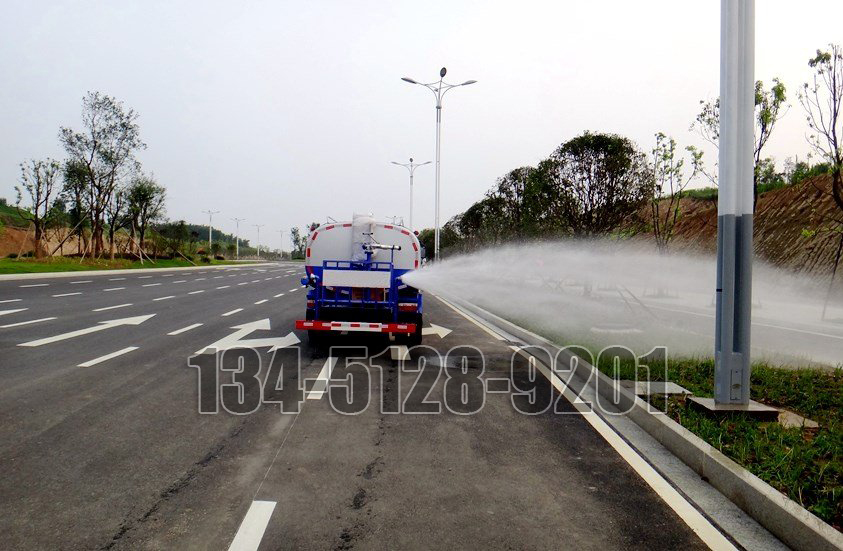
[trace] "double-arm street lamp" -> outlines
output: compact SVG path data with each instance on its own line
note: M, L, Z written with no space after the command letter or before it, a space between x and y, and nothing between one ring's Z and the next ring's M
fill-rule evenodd
M431 161L427 161L422 163L414 163L413 158L409 158L410 163L401 163L392 161L393 164L407 168L409 173L410 195L409 218L409 229L413 231L413 178L415 169L417 168L431 163Z
M440 80L429 83L422 83L406 77L402 77L402 80L412 84L416 84L425 87L434 93L436 104L436 140L435 163L435 226L434 247L435 259L439 261L440 225L440 155L441 133L441 122L442 100L446 92L457 87L469 85L478 81L474 80L469 80L459 84L449 84L443 81L447 69L443 67L440 71Z
M236 223L235 239L236 249L236 259L240 260L239 259L239 224L240 222L245 220L245 218L232 218L231 220L235 221Z

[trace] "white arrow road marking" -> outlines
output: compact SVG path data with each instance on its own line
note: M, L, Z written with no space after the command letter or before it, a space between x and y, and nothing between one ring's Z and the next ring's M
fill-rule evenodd
M222 314L222 317L226 317L237 313L243 310L243 308L239 308Z
M204 325L201 323L196 323L186 327L167 333L167 335L172 336L178 335L182 333L186 332L201 326Z
M51 296L55 298L61 297L64 297L77 295L81 295L83 293L79 292L71 292L69 293L55 294Z
M0 316L11 314L28 310L28 308L21 308L21 309L1 310L0 311Z
M276 502L268 501L260 501L254 500L251 505L238 530L229 548L229 551L256 551L260 544L268 523L276 505Z
M433 324L428 327L424 327L422 330L422 335L437 335L441 338L447 337L446 336L453 331L452 330Z
M0 300L0 303L4 303L17 302L21 301L23 299L8 299L6 300Z
M57 319L56 317L47 317L49 318L44 318L14 323L4 325L0 325L0 328L10 328L15 327L32 324Z
M138 349L138 347L130 346L112 353L105 355L83 363L79 364L78 367L90 367L118 356L125 354L134 350Z
M20 285L21 288L42 287L44 286L48 286L50 285L45 283L41 283L39 284L32 284Z
M294 333L290 332L285 337L274 337L254 339L244 339L244 337L255 331L262 330L270 330L270 320L268 318L252 322L231 327L235 332L228 336L215 342L196 352L196 354L212 353L212 352L234 348L249 348L270 347L269 352L294 345L300 342Z
M91 310L94 312L99 312L104 311L121 308L124 307L132 306L132 304L130 303L126 303L124 304L116 305L112 306L99 308Z
M338 359L334 357L329 357L326 361L322 369L317 377L311 390L307 394L306 399L321 399L325 393L327 388L327 384L333 369Z
M155 314L146 315L106 321L101 322L94 326L53 336L19 344L17 346L35 347L97 332L115 327L126 325L133 325L137 326L155 316Z

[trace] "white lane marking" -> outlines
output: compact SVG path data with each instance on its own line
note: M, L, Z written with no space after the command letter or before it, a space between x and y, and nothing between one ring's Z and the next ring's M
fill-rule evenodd
M19 287L23 288L40 287L49 286L49 284L43 283L39 284L32 284L20 285Z
M254 280L250 282L252 283L256 283L260 282L259 278L258 280Z
M173 274L163 274L162 277L172 277L175 275Z
M104 292L110 292L114 291L123 290L126 288L124 287L117 287L115 288L110 288L104 289Z
M90 283L93 281L91 280L82 280L78 281L73 281L69 283L71 284L81 284Z
M152 283L150 284L145 284L141 286L143 287L150 287L163 285L160 283Z
M104 330L119 326L130 325L136 326L155 316L156 314L145 315L100 322L96 325L86 328L28 342L18 344L18 346L29 347L35 347L44 345Z
M4 303L17 302L21 301L23 299L8 299L6 300L0 300L0 303Z
M237 284L239 285L237 286L245 285L249 284L249 282L242 282Z
M263 280L266 281L273 279L272 277L268 277Z
M203 281L207 279L208 278L203 277L201 278L197 278L192 281Z
M152 300L155 301L161 301L171 299L176 297L174 295L170 295L170 296L159 297Z
M285 295L285 293L281 293L274 295L273 299L274 298L279 298Z
M69 293L55 294L51 296L55 298L79 295L83 294L80 292L70 292L72 293Z
M198 272L199 275L208 273L205 271L201 271L203 272Z
M138 279L147 279L153 277L150 275L146 275L142 276L139 276Z
M265 299L257 301L253 304L258 305L259 305L267 302L268 300L269 299Z
M229 551L256 551L260 544L277 502L269 501L260 501L253 501L236 534L232 542L229 547Z
M117 277L115 278L110 278L107 280L112 281L122 281L127 279L124 277Z
M175 284L180 283L184 283L188 281L186 280L179 280L171 282Z
M298 290L299 289L298 287L296 288L291 289L287 292L294 292Z
M119 356L138 349L138 347L134 346L130 346L112 353L94 359L80 364L79 363L78 367L90 367L97 364Z
M325 393L327 388L327 384L333 369L337 361L336 357L329 356L316 379L312 388L307 394L306 399L321 399Z
M422 330L422 335L437 335L441 338L445 338L449 334L453 331L452 330L432 323L429 327L424 327Z
M99 308L91 310L94 312L98 312L110 310L125 307L132 306L132 304L130 303L126 303L124 304L116 305L112 306Z
M219 279L225 277L221 275L219 276L214 276L214 279Z
M46 318L43 318L14 323L4 325L0 325L0 328L9 328L26 325L57 319L56 317L50 317Z
M239 308L222 314L222 317L226 317L234 314L239 312L243 310L243 308Z
M167 333L167 335L172 336L178 335L182 333L186 332L201 326L204 325L201 323L197 323L190 325L180 329Z
M229 285L222 285L224 286L220 286L215 289L223 289L228 288L231 286Z
M188 293L188 295L191 295L203 293L206 291L204 290L196 290L198 291L193 291Z
M241 275L239 274L231 274L227 277L236 277L237 275Z
M700 538L710 549L735 550L735 546L721 533L664 478L648 463L616 432L601 418L554 373L539 359L516 346L509 347L532 362L548 380L569 402L593 428L636 472L661 498Z

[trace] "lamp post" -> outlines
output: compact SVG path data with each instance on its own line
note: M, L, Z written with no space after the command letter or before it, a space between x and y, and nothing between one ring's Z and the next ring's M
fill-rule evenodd
M266 224L259 224L261 225L254 224L256 225L252 225L257 229L257 254L258 260L260 257L260 228L264 226Z
M413 231L413 182L414 172L416 168L432 163L428 161L421 163L414 163L412 156L409 163L402 163L391 161L391 163L398 166L402 166L408 169L409 175L410 193L409 216L409 229Z
M435 259L439 261L440 225L440 156L441 134L441 122L442 100L446 92L457 87L469 85L478 82L475 80L469 80L459 84L449 84L443 81L447 71L444 66L440 71L440 80L429 83L421 83L406 77L402 77L402 80L412 84L423 86L433 92L436 100L436 139L435 162L435 224L434 247Z
M754 92L754 44L755 0L721 0L720 109L720 124L716 306L715 349L715 380L714 405L749 405L752 262L753 248Z
M280 249L279 260L283 260L283 235L284 231L283 229L279 229L280 239Z
M207 210L202 212L209 215L209 235L208 254L211 255L212 239L212 220L213 214L219 213L220 211Z
M239 222L246 220L243 218L232 218L232 220L236 222L235 242L236 248L236 259L239 260Z

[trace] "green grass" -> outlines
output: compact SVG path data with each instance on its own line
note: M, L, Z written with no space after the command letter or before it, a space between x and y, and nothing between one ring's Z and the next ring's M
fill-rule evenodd
M717 188L711 187L701 188L687 189L681 192L683 197L684 197L702 200L713 201L717 200L718 196L718 192Z
M220 261L214 260L209 263L197 261L195 265L183 259L156 259L154 264L146 260L142 266L139 261L124 259L109 260L105 259L97 260L86 259L82 261L68 257L53 257L53 258L38 260L31 258L12 259L6 258L0 259L0 274L40 273L95 270L134 269L149 269L215 265L236 264L232 261Z
M16 207L12 205L4 204L0 203L0 226L24 227L25 229L30 223L21 217Z
M755 363L752 369L751 385L753 400L793 411L819 423L819 429L784 428L777 423L760 422L743 414L713 416L693 408L684 398L672 397L665 403L663 398L651 399L653 404L683 426L772 486L839 530L843 527L843 372L836 370L832 372L813 369L783 369ZM712 360L683 358L668 360L667 379L687 388L698 396L709 397L713 395L714 364ZM634 379L634 366L628 363L620 365L619 378ZM613 370L605 361L597 368L611 376ZM665 379L663 371L651 375L652 381Z

